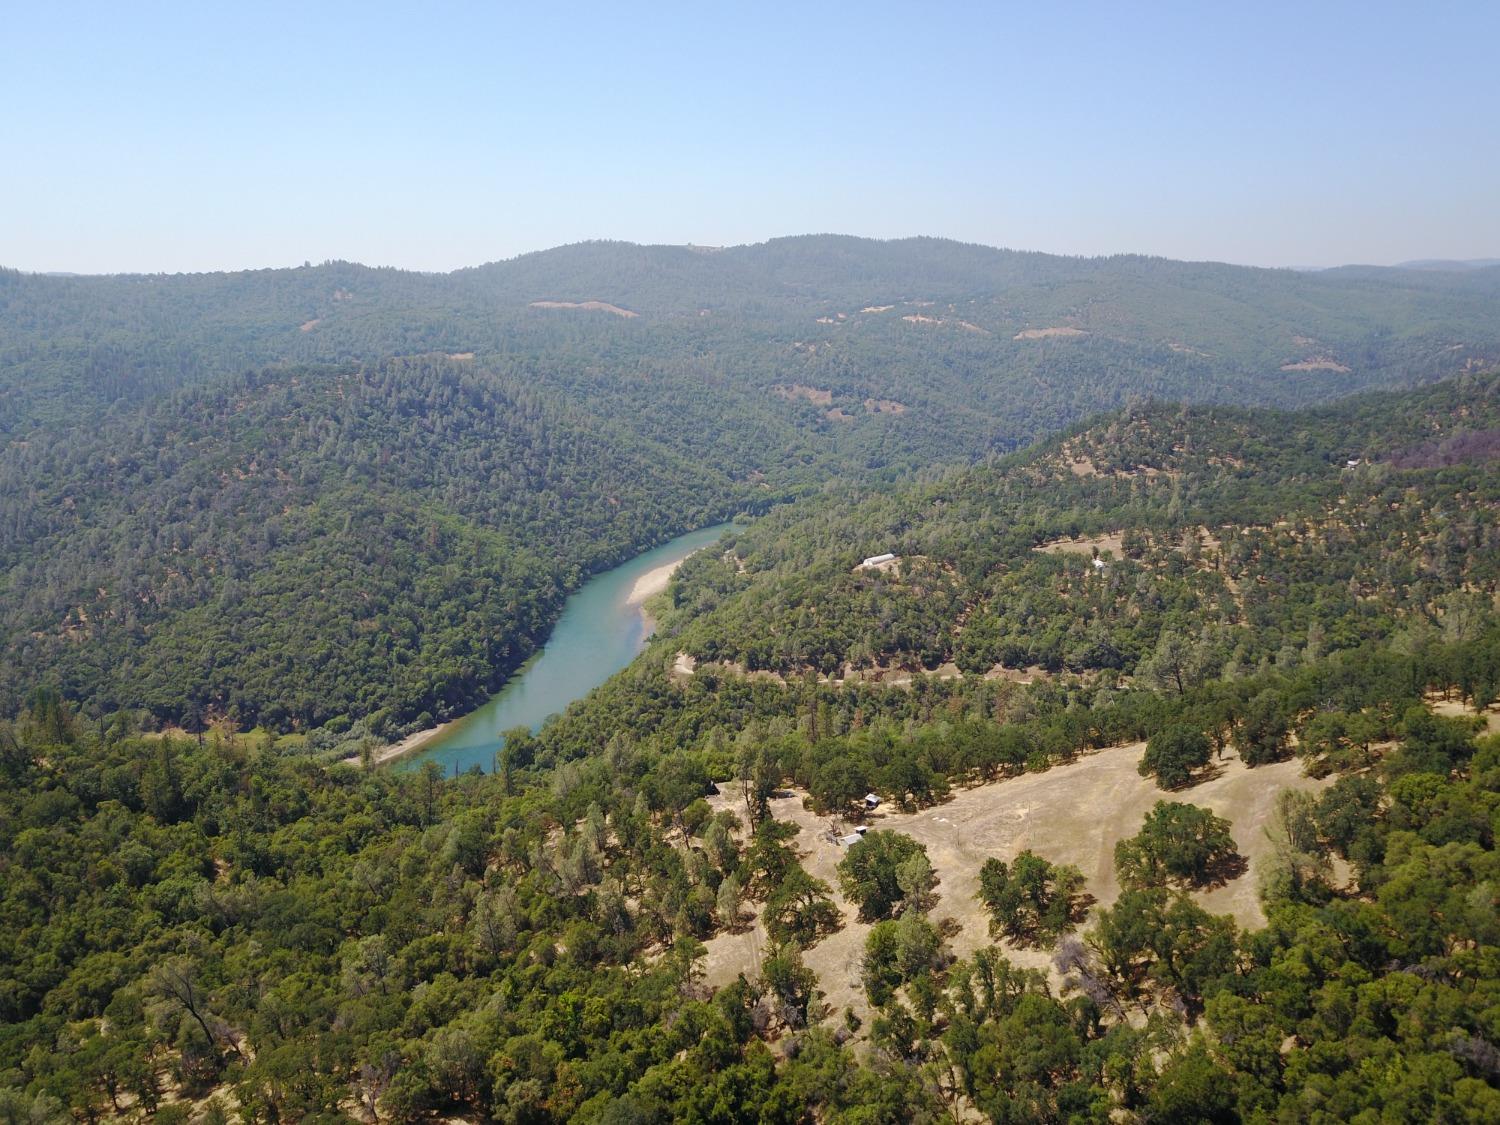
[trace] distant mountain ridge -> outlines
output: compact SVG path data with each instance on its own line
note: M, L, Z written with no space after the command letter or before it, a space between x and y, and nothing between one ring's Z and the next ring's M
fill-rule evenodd
M1456 260L1446 259L1421 259L1398 263L1396 268L1419 270L1448 271L1462 271L1493 268L1500 265L1500 258L1485 258L1481 259Z
M1146 400L1296 407L1370 388L1408 387L1492 366L1500 356L1500 272L1336 271L1312 274L1130 256L1084 260L920 238L887 242L817 234L719 250L588 242L438 276L340 263L229 274L45 277L0 270L0 703L12 705L37 681L110 706L148 706L169 717L231 709L276 725L385 714L383 730L464 707L497 683L547 633L563 594L591 572L695 526L814 494L838 482L874 487L1012 451L1094 414Z
M266 365L359 362L423 353L529 356L647 354L680 365L716 360L735 381L785 367L783 382L809 383L807 367L832 369L860 397L900 399L896 373L937 362L971 386L958 396L967 407L976 377L1069 378L1081 367L1140 370L1141 392L1294 405L1360 389L1437 378L1500 355L1500 271L1427 272L1348 268L1312 274L1134 256L1071 258L924 238L888 241L815 234L717 250L610 242L579 243L446 274L425 274L339 262L289 269L172 276L50 277L0 270L0 440L26 426ZM1056 328L1076 329L1067 345L1027 343ZM628 319L584 307L592 301L638 314ZM1298 364L1330 361L1313 381ZM1087 403L1090 410L1122 401L1105 395ZM799 343L815 348L792 361L786 353Z

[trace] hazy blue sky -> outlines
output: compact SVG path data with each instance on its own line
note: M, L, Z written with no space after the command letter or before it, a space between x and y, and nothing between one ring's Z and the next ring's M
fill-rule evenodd
M1097 4L652 4L80 4L0 0L0 264L41 271L191 270L282 265L333 258L441 270L587 238L723 245L820 230L886 237L927 233L1004 246L1083 254L1129 251L1282 266L1500 255L1500 3Z

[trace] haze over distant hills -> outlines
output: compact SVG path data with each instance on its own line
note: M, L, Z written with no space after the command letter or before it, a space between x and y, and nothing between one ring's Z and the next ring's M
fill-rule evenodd
M1449 271L1457 271L1494 268L1500 265L1500 258L1484 258L1482 259L1456 260L1446 259L1424 259L1408 261L1397 264L1396 268L1422 270Z

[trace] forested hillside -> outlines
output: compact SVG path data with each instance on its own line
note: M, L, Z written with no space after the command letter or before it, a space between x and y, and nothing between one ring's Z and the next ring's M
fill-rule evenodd
M1453 373L1472 360L1500 354L1493 312L1500 290L1500 268L1452 274L1405 270L1298 273L1134 257L1074 259L920 239L886 242L816 235L722 250L598 243L571 246L441 276L341 264L232 274L53 278L0 271L0 434L11 440L40 422L69 423L98 410L273 363L334 363L433 352L530 359L621 374L719 376L759 392L802 386L832 395L803 413L853 426L883 400L909 408L904 425L946 435L955 455L1004 448L1135 395L1290 404Z
M46 277L0 271L0 706L12 709L33 685L50 684L95 712L138 705L165 722L219 716L286 729L363 716L384 734L470 705L532 650L581 576L679 532L737 511L759 511L839 482L864 487L1006 452L1098 411L1151 397L1288 405L1461 372L1500 354L1500 272L1336 271L1315 275L1138 258L1068 259L918 238L890 243L818 235L722 250L587 243L439 276L346 264L194 276ZM782 667L913 653L977 668L1002 658L1095 667L1115 657L1082 655L1077 635L1014 647L1014 622L982 610L964 636L900 635L960 597L945 579L922 589L921 608L876 642L805 635L716 640L752 664ZM1120 634L1122 668L1141 640Z
M999 463L861 499L857 490L778 512L739 536L724 557L691 559L675 589L680 615L666 622L682 650L696 659L797 676L808 670L831 676L955 665L965 673L1020 671L1091 674L1108 681L1142 675L1164 682L1295 660L1306 642L1319 652L1351 647L1418 622L1459 628L1471 602L1487 605L1500 578L1495 512L1500 500L1500 378L1488 373L1448 382L1422 392L1371 396L1295 414L1237 408L1145 405L1096 421ZM899 561L872 570L858 567L861 558L894 551Z
M522 378L436 357L354 368L272 370L185 392L112 418L96 429L38 433L0 453L4 516L0 536L3 706L15 708L29 680L43 680L106 711L136 705L175 718L216 713L279 727L389 711L396 720L474 702L544 638L564 594L589 570L621 560L685 527L708 523L758 499L747 478L762 465L726 434L713 465L695 458L694 427L673 448ZM776 473L777 497L786 495L787 473Z
M723 554L690 562L667 636L637 665L534 736L506 744L498 772L445 780L435 764L405 775L294 758L228 731L199 739L140 735L131 709L85 721L55 692L34 692L13 722L0 723L0 1110L11 1119L50 1124L128 1114L162 1121L1490 1122L1500 1115L1500 619L1495 612L1497 379L1472 379L1300 413L1143 406L1092 423L1015 458L861 501L813 499L759 521ZM818 674L822 659L891 635L885 662L920 662L904 622L929 602L937 644L982 653L967 673L875 681ZM1064 803L1004 844L964 839L950 822L966 797L1010 825L1026 823L1013 791L1058 777ZM1119 836L1094 839L1109 803L1067 807L1078 786L1108 767L1150 794ZM305 393L387 403L378 387L343 371L273 383L271 419L291 418ZM777 641L764 659L785 673L716 667L743 644L750 612ZM1006 657L1037 662L1025 678L979 673L990 653L961 647L970 621ZM852 570L866 552L889 546L903 553L889 572ZM455 513L486 502L462 489L445 498ZM1259 810L1224 806L1225 781ZM675 653L683 644L705 658L685 671ZM872 828L832 840L824 825Z

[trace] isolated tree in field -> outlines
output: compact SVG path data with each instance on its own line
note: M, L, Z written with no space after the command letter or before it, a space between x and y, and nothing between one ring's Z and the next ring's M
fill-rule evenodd
M924 912L930 909L933 903L932 891L937 881L931 864L924 850L913 854L899 865L896 872L897 882L902 894L903 908L908 911Z
M1186 886L1200 886L1235 875L1244 862L1236 851L1228 821L1199 806L1178 802L1158 801L1146 818L1139 834L1115 844L1115 867L1121 883L1126 886L1144 888L1160 887L1170 883Z
M1073 926L1083 903L1083 875L1077 868L1069 865L1055 865L1028 850L1021 852L1010 865L997 858L988 859L981 869L979 897L990 913L990 931L993 936L1006 935L1018 941L1039 943L1057 936Z
M716 908L722 924L727 928L732 930L736 928L739 922L743 892L739 877L732 872L723 878L716 893Z
M809 1009L821 994L817 988L817 975L805 965L799 948L794 942L778 946L766 959L762 971L762 982L766 991L775 1001L777 1017L784 1026L791 1028L806 1027L809 1021Z
M798 865L795 851L787 843L797 832L796 825L769 818L762 821L755 830L746 857L746 862L751 878L750 890L757 896L768 896L780 885L790 869Z
M725 874L737 869L741 852L732 832L739 824L739 819L732 813L722 812L715 815L704 830L702 838L704 853L716 869Z
M1315 904L1326 901L1329 866L1325 849L1319 838L1316 814L1318 801L1310 794L1302 790L1284 789L1277 794L1272 816L1266 832L1273 845L1272 853L1260 874L1260 889L1263 899L1281 901L1303 901Z
M809 875L800 864L794 863L787 871L780 884L765 903L764 916L768 933L778 943L795 942L805 948L839 927L839 914L830 897L830 888L826 883Z
M756 748L746 748L740 756L737 770L749 825L753 830L770 815L769 802L781 780L782 773L774 755L769 748L763 746Z
M930 864L927 860L925 847L910 837L891 831L872 831L850 847L847 854L838 866L840 885L846 897L858 905L861 920L872 921L889 918L907 905L915 905L926 898L933 884ZM906 866L916 857L927 863L925 879L918 865ZM905 866L910 892L902 884L902 873Z
M889 1001L897 988L914 981L939 969L943 964L941 936L929 920L919 912L909 912L899 919L877 922L867 937L863 965L863 978L867 994L874 1005L881 1006Z
M809 793L820 807L833 812L842 812L850 808L860 801L869 788L869 783L861 763L847 756L841 755L830 759L815 771L809 786Z
M1212 747L1208 737L1198 728L1175 723L1152 735L1137 770L1143 776L1155 776L1159 785L1165 789L1178 789L1190 782L1194 771L1209 765Z
M1290 722L1285 703L1278 694L1272 691L1263 691L1248 702L1236 728L1234 738L1237 750L1247 765L1254 766L1275 762L1287 756Z

